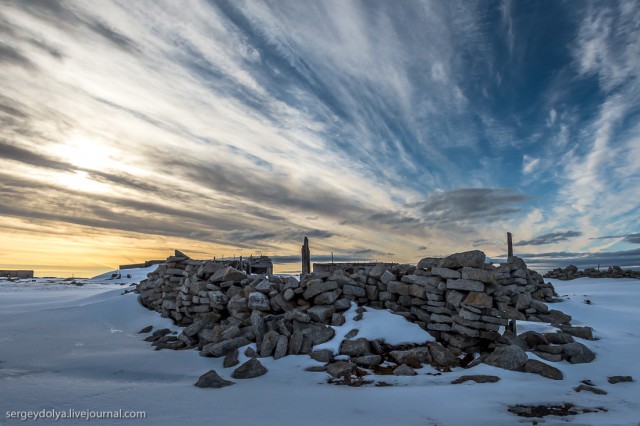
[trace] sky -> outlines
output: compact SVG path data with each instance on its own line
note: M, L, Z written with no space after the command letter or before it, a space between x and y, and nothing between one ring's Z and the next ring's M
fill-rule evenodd
M0 269L35 269L37 275L94 275L122 264L167 257L175 247L196 258L267 254L282 263L297 261L304 236L308 236L315 260L337 259L408 262L477 248L496 260L506 256L506 231L514 233L514 251L530 264L640 266L640 4L636 1L357 1L353 0L291 1L114 1L8 0L0 4Z

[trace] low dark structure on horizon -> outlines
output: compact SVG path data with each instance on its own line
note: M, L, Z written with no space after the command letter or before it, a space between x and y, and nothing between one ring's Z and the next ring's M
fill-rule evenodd
M135 264L131 264L119 265L119 270L129 269L140 268L144 268L149 267L154 265L158 265L166 262L166 260L149 260L144 262Z
M21 279L34 278L34 271L32 270L0 270L0 277L17 278Z

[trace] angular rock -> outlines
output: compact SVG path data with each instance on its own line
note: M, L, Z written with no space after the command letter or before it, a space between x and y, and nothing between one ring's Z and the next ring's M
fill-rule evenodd
M518 295L515 307L517 310L522 311L529 307L532 301L531 295L527 293L523 293L519 295Z
M287 355L287 352L289 340L287 336L285 335L280 335L274 351L273 358L275 359L279 359Z
M391 293L402 295L406 295L405 296L409 295L409 286L408 284L397 281L390 281L387 285L387 291Z
M264 330L265 326L264 324L264 320L261 314L257 311L253 311L250 317L251 327L254 336L256 340L257 345L260 346L264 335Z
M323 322L331 319L331 317L335 311L335 307L332 305L315 305L306 311L312 321Z
M380 281L386 285L390 284L388 283L396 280L396 276L394 274L387 270L385 270L383 274L380 277Z
M465 298L465 294L455 290L451 290L446 292L446 301L450 304L457 308L461 305L463 299L464 300Z
M324 292L334 290L338 288L337 282L333 281L325 281L323 282L319 282L310 284L304 292L303 297L308 300L313 298L318 295Z
M365 356L351 358L351 361L358 365L369 367L377 365L380 365L382 362L382 356L380 355L363 355Z
M565 333L569 334L569 335L587 340L591 340L591 341L595 340L593 336L593 328L586 326L580 327L576 327L568 325L561 325L559 328Z
M287 353L290 355L296 355L300 353L302 345L304 339L304 335L301 330L295 330L290 338Z
M260 292L250 292L248 299L248 306L250 310L271 311L270 303L268 297L264 294Z
M405 364L402 364L393 370L393 374L397 376L413 376L417 375L416 371L412 368Z
M195 384L195 386L203 388L220 388L233 385L235 383L221 378L214 369L202 375Z
M632 382L634 381L632 377L633 376L612 376L608 377L608 382L611 384L615 384L627 382Z
M342 312L348 310L350 307L352 302L350 300L343 298L341 298L332 304L337 312Z
M316 305L329 305L334 303L342 293L342 290L338 288L332 291L324 292L315 297L313 303Z
M594 386L590 386L585 384L580 384L578 387L574 388L575 391L579 393L579 392L584 391L590 392L599 395L607 395L607 392L601 389Z
M577 342L573 342L562 345L564 354L567 356L567 360L572 364L584 363L588 363L594 360L596 356L594 352L587 347L581 343Z
M231 351L225 356L223 363L223 368L228 368L233 367L239 364L239 360L238 359L239 353L237 349L235 349Z
M231 267L227 267L222 269L218 270L211 276L210 281L214 283L232 281L241 281L247 278L247 275L240 271Z
M435 267L431 269L431 273L436 276L438 276L445 279L460 279L462 274L458 271L452 269L437 267Z
M459 290L479 292L484 292L484 283L479 281L458 279L448 279L446 283L446 290Z
M310 353L309 356L316 361L321 362L327 363L330 362L333 357L333 353L331 350L327 349L320 349L322 350L317 350Z
M326 342L332 339L335 335L335 330L331 327L326 325L310 323L311 324L303 324L305 328L300 328L300 330L303 334L309 338L311 345L318 345ZM295 326L298 324L294 324L294 334L297 327Z
M389 355L399 364L405 364L411 367L416 368L421 368L423 364L428 364L431 360L431 356L428 347L418 347L407 350L395 350L390 352Z
M235 338L217 343L208 344L203 347L201 353L206 356L210 356L217 357L224 356L232 350L237 349L250 343L249 340L242 336Z
M560 345L568 343L573 343L574 341L573 337L570 335L565 333L559 332L555 332L557 333L544 333L544 336L550 344L556 344Z
M263 336L262 343L259 349L259 353L261 357L266 357L271 356L278 342L280 336L278 332L273 331L269 331Z
M370 353L371 349L369 341L365 338L360 338L353 340L343 340L340 346L340 354L342 354L356 357L364 355Z
M522 339L526 344L528 348L535 348L542 344L544 346L549 344L547 338L542 334L538 333L534 331L528 331L519 335L520 339ZM551 349L555 351L559 349ZM557 348L561 349L560 347Z
M350 362L340 361L336 361L338 362L331 363L327 365L327 373L336 378L348 376L354 372L356 368L356 365Z
M497 376L489 375L465 375L456 379L451 382L453 384L459 384L463 383L467 381L473 381L477 383L494 383L499 381L501 379Z
M525 372L537 374L542 376L548 378L556 380L562 380L563 376L562 372L558 369L554 367L537 360L530 359L525 363L524 368Z
M219 290L214 290L216 291L211 291L207 292L207 295L212 304L219 305L225 305L229 302L229 298L226 294Z
M551 310L546 314L539 314L538 316L542 321L547 322L554 324L569 324L573 318L571 316L563 313L563 312L556 310Z
M232 377L236 379L246 379L258 377L264 375L269 371L256 359L252 358L246 362L239 367L232 373Z
M438 344L429 344L429 350L432 362L435 366L444 367L455 367L459 365L460 361L457 357L453 355L450 350Z
M357 297L366 297L366 289L355 285L344 285L342 289L343 294L349 296L349 295Z
M485 293L481 292L470 292L461 304L479 308L491 308L493 303L493 298Z
M484 363L496 367L514 371L519 370L524 366L528 359L528 358L524 350L517 346L513 345L506 346L499 346L490 354L485 358Z
M137 333L142 334L143 334L151 332L153 330L153 326L150 325L143 328Z
M437 266L438 264L442 259L438 258L434 258L428 257L420 260L416 266L416 269L430 269Z
M286 301L291 301L295 296L295 295L294 291L290 288L289 288L285 290L283 294L283 299Z
M475 280L480 281L486 283L492 283L496 282L495 272L482 269L475 268L464 266L461 271L461 278L464 279Z
M533 351L534 354L543 359L550 362L559 362L563 359L561 354L553 354L545 352L539 351Z
M460 268L466 266L476 268L483 268L486 256L482 251L476 250L453 254L444 258L439 262L438 267L447 268Z

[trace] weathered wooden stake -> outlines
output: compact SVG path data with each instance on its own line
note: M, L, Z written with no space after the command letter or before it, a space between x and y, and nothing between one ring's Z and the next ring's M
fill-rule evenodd
M507 232L508 253L508 257L512 257L513 255L512 235L510 232L509 232Z
M304 239L304 244L303 244L301 249L302 259L302 267L301 269L302 275L307 274L311 272L310 269L311 269L310 264L310 251L309 246L308 239L306 236Z

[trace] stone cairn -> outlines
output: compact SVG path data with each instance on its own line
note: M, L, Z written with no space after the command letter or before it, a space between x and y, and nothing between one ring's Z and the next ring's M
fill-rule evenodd
M172 319L185 329L177 336L170 336L169 330L158 330L147 338L158 348L184 349L197 347L203 356L225 357L225 367L235 365L239 349L255 341L258 353L246 352L251 358L272 356L277 359L287 355L310 354L314 359L327 362L326 370L334 377L350 376L360 366L371 367L389 361L399 364L401 374L423 362L442 368L468 364L478 352L482 361L505 368L523 370L527 362L526 349L546 354L554 361L571 358L571 350L565 352L562 346L554 346L549 339L555 342L574 343L570 333L578 334L583 328L570 326L571 317L556 310L550 310L544 302L558 302L553 286L527 267L522 259L512 256L497 268L485 262L485 254L480 251L469 251L442 258L424 258L416 265L381 264L360 268L337 269L332 272L319 272L303 275L301 280L270 275L248 275L216 260L193 260L178 252L137 286L140 301L144 306ZM335 361L332 351L313 351L314 346L331 340L336 335L332 326L344 325L344 313L353 303L360 305L358 312L363 313L366 307L389 310L420 326L436 338L437 342L402 350L364 339L352 339L358 332L341 342L340 354L349 356L350 361ZM554 323L565 327L562 333L546 333L567 336L562 338L539 336L528 343L512 332L499 333L501 326L506 326L511 319ZM505 347L520 354L518 365L502 365L489 356L507 356L513 364L513 354L501 354Z
M580 271L575 265L570 265L565 268L557 268L547 272L544 276L544 278L548 278L562 280L570 280L587 277L590 278L631 278L640 279L640 271L624 270L618 266L614 266L610 267L606 270L601 270L594 268L588 268Z

